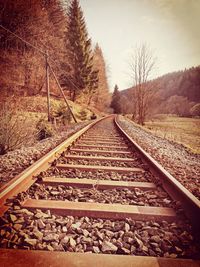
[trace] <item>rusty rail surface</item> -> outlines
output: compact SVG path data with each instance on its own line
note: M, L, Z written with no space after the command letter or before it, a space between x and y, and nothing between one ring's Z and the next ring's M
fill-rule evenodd
M191 220L193 228L196 233L200 233L200 201L191 193L174 177L167 171L154 159L136 143L120 125L118 120L116 116L115 118L115 123L118 128L121 132L130 142L137 151L138 151L145 161L150 167L152 172L156 174L159 178L161 181L163 187L174 200L180 201L188 218Z
M100 255L84 253L62 252L53 251L51 252L33 250L29 251L14 249L0 249L0 266L7 267L21 267L40 266L45 267L49 266L56 267L60 266L79 267L93 266L102 267L127 267L131 266L142 267L196 267L200 266L200 261L188 259L174 259L145 256L109 255L100 254ZM47 200L38 200L26 199L21 207L29 209L37 209L48 210L50 206L53 212L60 214L69 215L86 216L96 218L119 218L124 219L127 215L132 218L144 220L162 218L172 221L176 218L176 214L172 208L137 206L132 206L117 204L83 203L70 202ZM186 189L157 162L136 143L124 130L119 123L115 115L115 125L121 134L115 137L121 137L121 135L130 142L134 149L138 151L142 158L150 167L151 171L157 175L160 179L163 187L172 198L181 202L187 215L191 220L195 231L199 231L200 227L200 201ZM9 208L6 204L6 200L13 197L19 193L26 190L35 183L35 178L40 172L48 169L53 161L59 157L63 152L81 137L96 124L105 118L102 118L93 122L70 137L16 177L0 190L0 216L4 214ZM131 188L156 189L155 183L145 182L109 181L103 180L98 180L98 188L123 188L127 187ZM95 180L87 179L74 179L60 177L55 180L51 177L45 177L41 179L43 183L54 185L58 184L92 188ZM90 165L74 165L73 167L68 164L58 164L57 167L62 169L73 168L83 170L93 170L97 169L124 172L136 171L141 173L143 169L134 168L110 167ZM76 155L66 156L66 158L89 158L96 160L98 157L100 161L107 159L131 162L132 158L103 157L100 153L127 154L132 153L128 151L106 150L96 150L90 145L85 148L91 147L91 150L85 149L86 152L94 152L101 155L99 157L81 156ZM89 139L96 138L101 139L101 135L91 135ZM106 141L101 144L109 144L109 136ZM79 148L73 148L70 150L79 152Z
M1 216L8 210L9 206L6 205L6 199L11 198L19 193L23 191L26 191L35 181L34 177L38 175L39 173L48 169L53 161L60 156L62 152L68 148L71 145L87 131L93 126L103 119L107 118L108 117L103 117L93 122L77 132L70 137L45 155L34 163L34 164L30 166L21 173L15 177L9 182L3 186L0 190L0 216Z

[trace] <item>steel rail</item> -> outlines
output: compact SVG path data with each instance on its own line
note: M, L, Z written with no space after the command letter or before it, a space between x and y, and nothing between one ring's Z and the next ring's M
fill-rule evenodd
M0 261L3 267L7 267L11 266L15 267L22 266L45 266L43 267L52 266L54 267L65 266L83 267L96 265L98 267L102 266L107 267L115 266L116 267L140 266L147 267L165 267L169 266L178 267L180 266L185 267L195 267L200 266L200 261L196 261L191 259L175 259L144 256L114 255L110 255L100 254L100 255L84 253L59 252L53 251L53 252L15 249L0 249ZM83 128L58 146L22 173L20 182L19 180L20 176L15 179L16 184L9 193L9 186L0 191L0 205L1 203L1 197L4 191L5 192L4 196L8 197L8 194L15 195L17 191L22 190L22 184L23 188L28 187L35 182L32 175L37 175L42 170L49 168L49 161L52 161L59 156L66 148L72 144L96 124L105 118L101 118ZM162 179L163 186L167 192L169 188L173 189L172 186L168 188L167 178L164 178L167 172L141 148L129 136L120 126L115 117L115 123L122 134L130 141L133 146L142 156L148 163L151 166L152 172L156 172ZM99 214L95 215L99 217L100 212L104 218L106 212L112 212L114 217L118 212L119 208L121 208L121 215L123 218L124 206L114 205L108 205L104 206L104 210L102 210L101 204L91 203L89 205L91 209L94 209ZM65 210L67 204L60 201L50 201L55 204L52 208L55 210ZM147 212L155 208L149 207L135 207L135 216L140 213L143 214L143 210L146 210L146 215L153 215ZM49 205L48 201L37 201L28 199L27 204L32 204L33 208L35 208L35 202L37 202L39 208L42 202L43 208L45 208L45 202L48 209ZM80 207L82 204L82 213L85 214L89 209L85 210L85 205L82 203L74 203L74 209L77 208L77 212L80 212ZM104 186L108 185L113 186L117 183L113 181L99 181ZM121 182L117 182L121 186L125 186L127 184L134 186L134 182ZM93 183L89 179L87 183ZM43 178L43 180L47 180L50 178ZM74 178L72 182L77 182ZM171 218L175 215L171 213ZM1 206L0 208L0 217L1 215ZM80 179L77 183L81 183ZM173 180L177 181L172 176ZM156 210L156 215L159 215ZM25 182L26 178L29 180ZM6 193L4 189L8 190ZM72 208L70 204L69 209ZM147 185L149 183L143 183ZM31 205L27 205L28 208ZM132 213L134 213L130 207ZM69 180L65 182L70 182ZM173 194L171 195L175 198ZM12 182L11 180L10 187Z
M85 133L87 131L99 122L109 117L108 115L107 117L103 117L97 120L86 126L74 134L70 137L41 158L32 165L30 166L21 173L15 177L9 182L3 186L0 190L0 216L1 216L8 210L9 206L6 205L6 199L11 198L19 193L28 189L35 181L34 177L43 171L46 171L54 160L59 157L62 152Z
M117 127L120 131L130 142L133 145L134 149L138 151L144 160L150 167L151 171L158 176L161 182L163 187L171 197L175 200L180 201L181 204L187 216L191 221L192 227L195 232L200 234L200 201L191 193L174 177L167 171L152 157L138 145L128 133L120 126L119 121L117 116L115 116L115 120L114 120Z

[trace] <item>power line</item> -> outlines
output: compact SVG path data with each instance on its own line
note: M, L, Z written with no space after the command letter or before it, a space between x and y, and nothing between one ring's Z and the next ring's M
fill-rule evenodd
M52 59L50 60L56 63L53 59L49 58L48 52L45 52L40 49L24 39L18 35L8 29L2 25L0 23L0 27L14 36L19 39L23 42L35 49L39 52L45 56L46 60L46 73L48 77L47 78L47 89L48 107L48 120L50 117L49 113L50 115L49 102L50 104L49 95L49 74L48 67L50 67L51 72L52 72L55 79L57 83L65 101L69 110L72 115L73 118L75 122L77 122L75 117L70 107L62 89L58 80L53 70L49 64L48 61L48 59ZM77 89L79 88L77 87L76 87ZM75 87L75 84L74 85Z
M8 29L2 25L0 23L0 27L6 31L13 35L17 38L24 42L25 43L35 49L42 54L46 56L47 54L47 53L43 51L29 42L24 39L18 35Z
M78 90L80 90L80 88L78 88L76 84L68 77L65 77L66 79L70 81L73 86ZM56 66L57 62L56 61L51 58L50 57L50 62L51 60L53 64L54 63Z
M0 27L6 31L13 35L17 38L19 39L28 45L35 49L42 54L46 56L47 56L47 53L43 51L39 48L35 46L18 35L8 29L2 25L0 23ZM78 88L74 82L68 77L65 78L70 81L73 86L78 90L81 88ZM53 59L49 57L49 54L48 57L52 62L54 62L55 65L56 63L54 59L53 61ZM64 52L63 50L60 52Z

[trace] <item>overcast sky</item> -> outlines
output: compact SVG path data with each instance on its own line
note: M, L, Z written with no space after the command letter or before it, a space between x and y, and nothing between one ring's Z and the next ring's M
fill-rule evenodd
M114 84L118 84L120 89L125 89L131 85L131 80L128 74L129 70L128 64L131 54L134 49L135 45L145 42L149 44L154 51L156 57L158 58L157 69L154 76L159 76L172 71L179 70L190 67L200 65L200 0L79 0L83 10L89 34L92 39L93 43L98 42L102 49L109 69L109 80L111 89L113 89Z

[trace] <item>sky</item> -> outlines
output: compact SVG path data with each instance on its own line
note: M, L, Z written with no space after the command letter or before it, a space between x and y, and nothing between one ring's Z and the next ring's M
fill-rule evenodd
M152 50L157 60L156 68L151 78L157 77L167 73L200 65L200 0L79 0L84 14L89 35L92 39L93 44L98 43L102 49L108 68L108 73L110 88L112 92L115 84L117 84L120 90L130 87L132 83L130 76L130 69L129 65L136 45L146 43Z

